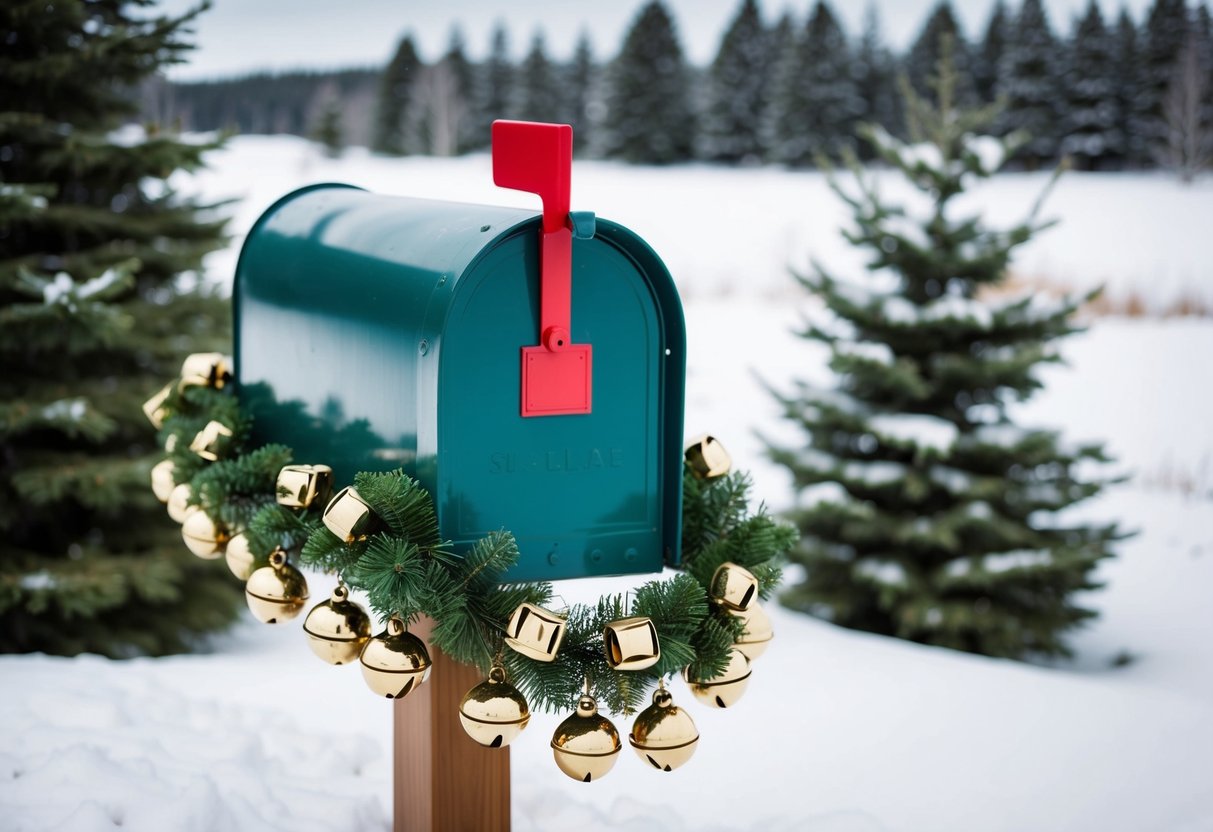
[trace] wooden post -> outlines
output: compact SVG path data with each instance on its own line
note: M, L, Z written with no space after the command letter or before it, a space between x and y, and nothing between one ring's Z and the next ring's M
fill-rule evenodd
M459 722L459 705L464 693L484 679L476 668L456 663L429 645L433 665L429 680L394 705L394 832L507 832L510 828L510 772L508 748L492 749L482 747L467 736ZM423 619L409 629L428 642L432 621Z

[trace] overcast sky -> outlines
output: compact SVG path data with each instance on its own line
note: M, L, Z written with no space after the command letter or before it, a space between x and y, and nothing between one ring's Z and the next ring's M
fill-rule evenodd
M425 60L433 60L443 53L453 24L462 27L469 55L478 59L486 53L493 21L505 20L515 57L523 56L535 30L544 30L549 55L562 59L570 56L579 33L587 30L599 59L615 53L628 25L646 0L511 0L507 3L475 0L216 0L196 23L196 49L190 63L169 73L179 79L213 78L254 71L384 65L401 35L411 30ZM724 29L740 4L740 0L666 0L673 13L683 48L691 61L705 65L714 54ZM936 0L875 0L886 42L900 49L913 39ZM994 0L953 0L953 4L970 39L981 33ZM1068 31L1071 19L1084 11L1088 0L1044 0L1053 28ZM833 6L851 33L860 30L868 0L835 0ZM768 21L790 9L801 22L811 6L810 0L793 3L770 0L759 3ZM172 14L195 6L197 0L166 0L162 7ZM1150 0L1125 0L1124 5L1139 19ZM1112 0L1098 0L1106 16L1115 17L1121 4Z

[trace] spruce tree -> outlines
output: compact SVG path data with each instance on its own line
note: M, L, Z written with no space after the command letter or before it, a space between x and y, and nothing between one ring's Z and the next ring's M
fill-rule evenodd
M456 25L450 31L447 49L441 61L449 75L454 99L454 107L458 114L455 127L455 145L453 150L454 154L463 154L472 149L474 137L473 119L471 118L472 102L475 86L475 68L466 56L465 43L461 28Z
M949 49L957 72L957 101L968 106L976 101L976 92L968 45L957 21L955 13L949 0L942 0L933 9L920 33L907 53L905 60L905 73L916 94L925 95L929 94L929 80L944 52L945 48Z
M666 164L690 159L696 130L688 76L673 21L660 0L653 0L642 8L629 29L620 53L613 62L609 74L605 118L601 126L604 156L636 163Z
M1147 154L1141 161L1146 165L1156 161L1164 153L1168 139L1167 117L1164 111L1167 94L1176 75L1178 60L1188 38L1189 18L1186 0L1154 0L1147 17L1140 41L1142 82L1138 107L1139 116L1138 126Z
M494 120L514 117L512 102L515 79L515 68L510 58L509 39L503 22L499 21L494 26L491 37L490 53L486 61L481 64L475 74L476 88L472 97L470 134L472 149L488 149L491 145L491 125Z
M1019 151L1019 157L1030 170L1056 158L1060 140L1059 125L1062 115L1059 99L1061 73L1058 66L1058 44L1051 31L1040 0L1024 0L1011 28L1002 58L998 92L1006 104L999 120L1000 132L1025 131L1031 138Z
M857 89L861 104L860 120L870 124L880 125L893 135L901 135L903 130L900 100L896 90L896 66L892 56L882 43L878 13L874 5L869 5L866 13L864 30L856 55L855 66ZM859 148L860 158L871 159L870 146L865 143Z
M846 38L830 7L822 0L818 0L810 17L804 37L799 41L795 59L781 69L780 88L776 93L782 118L776 126L775 160L796 166L812 164L819 156L832 156L851 146L856 122L863 111L863 103L853 74L854 66Z
M1008 22L1006 8L1002 0L997 0L989 18L981 43L975 50L973 64L973 72L975 91L980 103L992 103L996 98L1000 66L1007 39Z
M318 107L318 114L311 132L311 137L320 144L328 158L338 158L343 154L345 143L343 121L343 113L339 98L335 90L321 92L318 96L320 103Z
M786 92L792 88L792 77L797 70L799 59L800 32L791 13L786 10L768 34L770 68L768 88L764 96L765 100L760 121L759 139L764 158L776 162L780 157L780 143L783 137L783 126L789 114L786 108L794 103Z
M201 257L225 243L219 208L176 195L168 180L178 172L196 170L214 143L187 142L155 125L118 127L136 114L136 87L162 67L184 60L193 12L179 17L160 15L152 2L24 1L0 5L0 30L7 35L0 62L0 306L0 652L37 651L68 655L88 651L117 656L174 652L194 646L200 634L225 626L243 605L240 588L221 563L198 560L184 548L180 531L149 491L149 471L162 454L140 405L178 371L186 352L229 347L226 304L207 292L183 290L201 271Z
M1061 148L1080 168L1094 170L1109 164L1116 165L1123 159L1125 146L1114 67L1115 56L1113 36L1106 28L1098 4L1093 0L1089 0L1087 11L1075 29L1066 60L1065 85L1064 139Z
M772 63L768 33L763 25L756 0L743 0L742 5L723 36L718 52L708 72L707 102L701 122L697 155L704 159L727 162L756 161L762 156L760 135L763 112L766 103Z
M513 110L517 118L528 121L555 122L561 114L561 90L556 71L547 56L542 32L535 32L529 51L518 71L516 91L517 102Z
M1042 386L1036 372L1043 363L1060 361L1055 341L1078 330L1070 319L1084 298L982 297L982 290L1002 283L1012 251L1049 225L1034 216L1009 229L991 229L977 216L957 214L950 205L974 180L992 175L1021 139L980 136L993 114L990 108L963 111L954 105L955 75L942 67L936 107L910 93L906 105L913 145L877 129L865 132L882 157L917 192L909 207L885 200L870 175L853 163L853 187L831 177L834 190L850 207L854 223L846 238L868 254L867 277L839 279L822 269L797 279L826 304L827 314L806 321L803 338L828 345L837 379L832 390L801 383L789 394L777 393L787 418L806 433L806 447L770 446L770 455L792 473L799 498L790 516L802 531L802 543L789 557L804 566L804 578L783 595L784 604L849 627L995 656L1066 655L1065 632L1096 613L1079 605L1075 592L1095 588L1092 571L1120 535L1114 525L1088 525L1057 513L1098 493L1109 480L1086 479L1085 465L1108 461L1100 445L1066 443L1057 432L1014 425L1007 410Z
M411 35L406 34L400 41L393 57L384 71L380 83L374 127L372 134L372 149L377 152L395 155L401 155L414 151L406 143L406 119L410 117L410 107L413 101L415 88L422 66Z
M1151 164L1148 100L1137 27L1126 9L1121 9L1113 35L1113 48L1114 58L1112 75L1116 92L1116 106L1118 118L1118 131L1123 137L1122 166L1134 168Z
M580 154L590 145L592 134L591 125L592 121L591 114L602 109L602 103L598 99L600 92L598 88L598 68L594 58L592 44L587 32L582 31L577 40L572 61L563 72L565 80L560 89L560 98L562 105L560 122L573 126L574 153Z

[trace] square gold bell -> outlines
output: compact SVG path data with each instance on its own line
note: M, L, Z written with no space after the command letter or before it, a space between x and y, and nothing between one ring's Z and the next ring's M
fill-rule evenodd
M660 648L657 632L653 623L648 617L638 616L613 621L604 628L604 643L607 662L613 669L627 671L640 670L650 667L660 660Z
M195 436L190 445L190 450L203 459L210 461L215 461L219 459L226 440L233 436L232 430L219 421L212 420Z
M566 633L566 619L530 603L523 603L512 613L507 629L506 644L519 653L540 662L551 662L556 658Z
M287 508L307 509L316 504L326 504L331 492L333 476L331 467L324 465L289 465L282 468L277 476L276 487L277 503Z
M158 430L163 427L163 423L169 414L166 403L172 392L173 384L169 383L143 404L142 409L153 426Z
M217 353L196 353L188 356L183 363L179 383L180 390L190 386L204 386L222 389L231 379L232 361L230 357Z
M710 435L704 435L688 443L684 456L686 460L696 475L705 479L711 479L726 475L731 469L731 459L728 453L719 441Z
M719 605L729 610L739 612L747 610L758 597L759 583L757 578L748 570L732 562L726 562L717 567L711 579L709 597Z
M370 535L382 527L382 523L371 507L363 500L354 487L350 486L342 490L330 500L323 514L323 522L330 532L347 543L351 543L364 540Z

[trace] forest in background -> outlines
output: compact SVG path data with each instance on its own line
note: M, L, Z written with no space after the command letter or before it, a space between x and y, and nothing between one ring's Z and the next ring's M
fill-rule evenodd
M660 1L645 5L610 59L602 59L587 33L583 34L570 61L554 61L538 32L520 62L513 59L507 31L498 24L485 60L470 60L461 31L453 29L445 55L430 64L420 60L413 37L405 33L387 66L329 72L263 73L223 80L176 84L157 77L140 91L143 118L185 130L296 134L319 139L334 153L349 143L392 154L454 155L487 149L490 121L500 117L573 123L579 156L657 164L696 160L730 164L767 162L802 167L856 145L855 128L864 121L883 125L896 136L906 135L898 82L904 77L920 94L949 41L962 79L958 94L963 105L999 101L1005 105L995 131L1029 130L1034 139L1018 153L1016 164L1031 169L1068 157L1077 168L1107 170L1168 167L1189 179L1213 159L1213 28L1206 2L1155 0L1139 21L1124 10L1109 20L1093 0L1065 31L1054 28L1039 0L996 4L978 37L967 37L947 0L934 7L909 48L896 53L885 44L874 9L861 32L847 33L828 3L818 0L803 19L788 13L767 24L755 0L743 0L724 34L716 57L707 68L688 64L678 41L676 23Z

